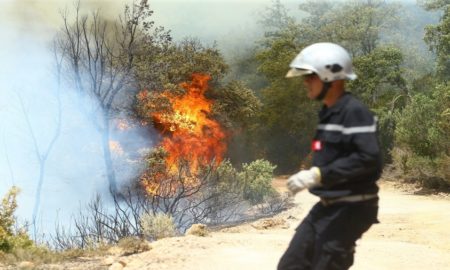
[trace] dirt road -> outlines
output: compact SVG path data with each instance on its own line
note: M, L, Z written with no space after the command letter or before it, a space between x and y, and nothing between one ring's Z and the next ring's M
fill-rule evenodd
M442 196L424 196L412 195L393 187L390 183L383 183L380 195L380 223L372 227L358 243L355 264L351 270L368 270L399 269L418 270L428 269L439 270L450 269L450 198ZM279 258L286 248L296 226L312 205L317 199L306 192L302 192L296 196L297 207L277 216L278 220L284 220L288 222L283 226L277 226L263 230L254 228L251 224L247 224L213 233L207 237L200 237L190 236L164 239L152 244L153 250L121 259L126 265L125 269L173 269L196 270L271 270L275 269Z
M280 257L286 248L294 232L295 227L318 199L304 191L295 197L296 206L265 222L261 220L255 222L213 232L207 237L188 236L162 239L151 244L152 249L148 252L122 257L86 258L49 267L45 266L38 269L69 269L73 270L96 269L121 270L119 269L154 270L167 269L176 270L274 270ZM351 270L440 270L450 270L450 197L446 195L429 195L425 196L413 195L405 189L395 188L390 182L382 182L380 196L380 224L374 225L357 244L355 263ZM286 180L278 179L274 184L279 190L284 188ZM261 229L261 224L269 228Z

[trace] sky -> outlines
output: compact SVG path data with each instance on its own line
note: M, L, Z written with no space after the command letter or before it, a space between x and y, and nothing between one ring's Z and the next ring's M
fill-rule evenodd
M274 0L149 0L150 8L155 11L153 17L157 24L171 30L176 40L189 36L199 37L203 40L215 41L223 41L223 37L231 33L242 32L252 35L251 31L256 29L259 16ZM0 0L2 19L2 23L7 21L18 26L21 32L41 31L42 27L46 27L48 31L40 35L42 39L48 39L54 31L58 29L61 23L60 11L72 7L74 0ZM116 18L121 12L125 4L130 4L131 0L81 0L81 9L88 12L99 8L104 15ZM302 15L298 10L299 0L281 0L282 4L286 6L292 16L297 17ZM402 3L415 3L417 0L401 0Z

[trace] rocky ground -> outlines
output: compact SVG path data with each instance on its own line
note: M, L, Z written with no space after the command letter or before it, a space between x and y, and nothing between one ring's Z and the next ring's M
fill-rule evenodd
M127 256L123 256L119 250L106 257L92 258L81 258L76 261L57 265L47 265L38 268L43 269L165 269L202 270L248 270L252 269L263 270L275 269L279 258L287 246L297 225L317 199L305 191L295 197L296 206L272 218L259 220L254 222L212 232L202 237L192 235L164 239L151 243L149 251ZM446 195L415 195L412 188L395 187L391 182L382 182L381 187L380 213L379 218L381 223L373 226L358 243L354 266L351 270L368 270L399 269L418 270L428 269L439 270L450 269L450 198ZM285 180L279 179L275 183L281 190Z

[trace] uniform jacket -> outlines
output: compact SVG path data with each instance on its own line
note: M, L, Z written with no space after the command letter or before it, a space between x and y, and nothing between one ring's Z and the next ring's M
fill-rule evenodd
M347 91L332 107L328 108L325 105L319 113L319 123L312 143L313 157L313 166L319 167L321 174L321 180L322 186L311 188L310 192L322 198L336 198L349 195L368 194L376 194L378 191L378 187L375 182L379 179L382 169L382 164L381 157L377 135L377 127L376 118L367 108L367 107L349 93Z

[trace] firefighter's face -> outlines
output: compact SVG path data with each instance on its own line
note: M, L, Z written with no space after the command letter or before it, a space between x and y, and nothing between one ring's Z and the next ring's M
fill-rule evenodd
M304 77L303 80L305 86L307 90L307 94L308 98L313 99L311 100L316 99L316 98L320 93L323 87L323 83L320 79L316 74L311 74L307 75L302 77Z

